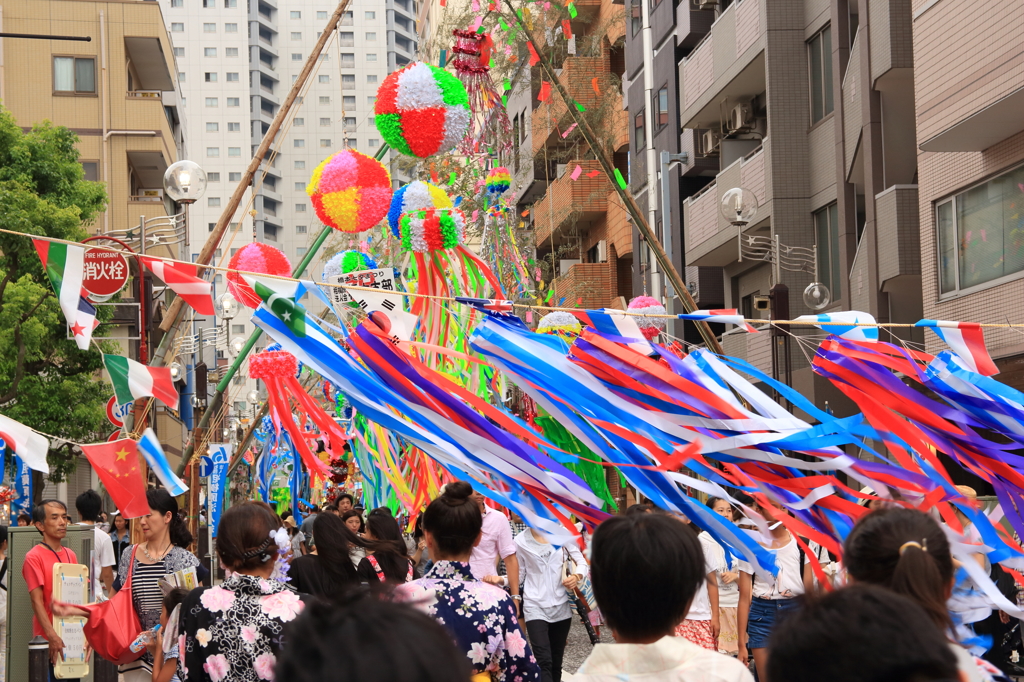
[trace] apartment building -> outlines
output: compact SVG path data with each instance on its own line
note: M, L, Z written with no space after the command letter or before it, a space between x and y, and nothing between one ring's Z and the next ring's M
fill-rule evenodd
M776 283L788 286L789 316L852 309L870 312L880 321L913 322L922 316L916 145L914 131L912 12L908 0L687 0L674 7L661 1L651 5L651 20L656 44L654 98L656 145L688 154L679 181L681 230L672 219L673 241L684 249L675 256L702 307L736 307L747 317L768 319L767 297ZM799 340L733 331L722 336L724 350L791 381L803 393L838 410L848 407L829 383L814 376ZM638 0L631 0L627 48L631 134L631 184L645 191L644 149L643 82ZM734 188L747 189L760 205L754 218L741 226L725 218L720 208L724 194ZM831 303L812 311L804 302L803 291L816 280L831 292ZM673 40L678 61L674 79L666 64ZM918 330L897 333L908 341L920 342L923 337ZM672 136L678 110L678 147Z
M1018 33L1024 22L1019 6L990 0L975 6L968 12L950 0L913 1L914 71L918 146L920 242L925 317L931 319L1021 324L1024 318L1018 303L1024 291L1024 242L1020 229L1024 206L1024 119L1020 114L1020 102L1024 100L1024 71L1020 66L1021 46ZM987 345L1001 372L996 378L1016 388L1024 388L1024 338L1018 329L985 329ZM926 339L929 352L938 351L942 346L931 334Z
M198 254L297 77L337 4L330 0L160 0L173 44L178 74L188 113L194 160L206 169L209 181L206 195L190 212L193 259ZM416 51L415 0L353 0L310 76L304 94L294 103L292 116L279 133L276 151L263 165L214 258L223 265L242 246L256 240L280 248L295 265L305 256L320 228L305 191L311 172L325 157L347 146L373 156L383 143L374 125L373 106L377 89L388 73L409 63ZM205 361L212 367L225 368L230 361L227 344L231 339L249 337L254 327L239 314L221 335L215 364L209 350ZM230 390L232 414L242 417L252 412L245 396L257 385L242 373L238 374ZM304 275L318 278L325 259L317 257ZM225 291L222 274L214 277L215 297ZM396 183L404 177L394 163L390 164ZM207 320L203 325L226 324L221 321Z
M186 252L181 209L163 195L162 180L165 169L184 155L186 129L170 41L157 3L91 0L14 0L2 3L2 31L8 33L91 38L87 41L0 38L0 100L24 129L47 120L75 131L86 179L105 183L109 201L107 209L88 229L95 235L114 235L136 251L180 259ZM113 323L102 332L120 343L123 354L142 360L140 338L153 329L153 318L160 313L159 291L146 307L146 325L140 332L140 290L134 280L116 303L99 303L114 306ZM154 409L156 430L172 459L181 452L184 430L176 412L161 404ZM98 486L98 480L88 463L82 458L75 472L64 483L52 486L47 495L71 500L88 488ZM148 227L144 241L139 226L143 218Z

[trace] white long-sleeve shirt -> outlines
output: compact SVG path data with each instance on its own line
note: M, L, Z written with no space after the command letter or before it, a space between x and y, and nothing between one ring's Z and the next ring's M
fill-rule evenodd
M516 552L520 570L520 580L524 582L523 595L523 616L525 621L538 620L549 622L558 622L571 617L568 592L562 584L562 571L567 552L575 565L574 573L585 577L590 569L583 555L573 542L559 548L537 541L528 529L515 537Z

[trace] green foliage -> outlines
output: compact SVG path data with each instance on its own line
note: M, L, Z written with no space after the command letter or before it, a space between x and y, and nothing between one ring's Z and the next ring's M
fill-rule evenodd
M0 412L42 432L82 443L106 437L104 406L109 389L96 379L102 366L101 354L95 350L80 351L73 340L67 339L63 314L30 239L0 232ZM106 191L100 183L85 181L76 146L77 136L68 129L45 123L24 134L8 111L0 109L0 229L77 241L88 235L82 226L91 222L106 204ZM76 465L70 447L66 445L50 450L51 480L61 481Z

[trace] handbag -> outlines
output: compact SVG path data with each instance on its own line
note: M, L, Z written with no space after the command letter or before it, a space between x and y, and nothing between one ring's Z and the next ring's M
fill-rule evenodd
M136 653L129 648L142 632L141 624L133 603L131 585L137 545L132 550L126 579L121 589L105 602L86 605L79 607L89 612L89 616L84 626L85 637L95 652L103 658L119 665L123 665L141 658L145 652L145 648Z
M601 625L602 621L590 581L588 575L578 580L576 587L572 591L567 590L570 601L580 618L589 636L591 643L595 645L600 643L600 633L597 628ZM562 576L564 580L575 573L575 565L567 549L563 546L564 559L562 569Z

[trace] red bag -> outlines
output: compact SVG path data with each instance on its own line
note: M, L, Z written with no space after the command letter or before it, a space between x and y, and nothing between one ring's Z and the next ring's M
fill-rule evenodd
M131 651L129 647L142 632L140 620L135 611L132 597L131 584L137 546L132 549L127 576L123 587L108 601L79 607L91 612L84 626L85 637L96 654L109 661L122 665L137 660L145 653L145 648L137 653Z

